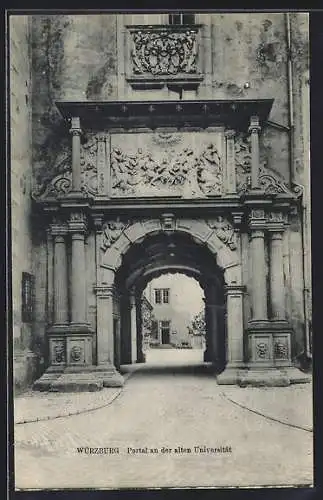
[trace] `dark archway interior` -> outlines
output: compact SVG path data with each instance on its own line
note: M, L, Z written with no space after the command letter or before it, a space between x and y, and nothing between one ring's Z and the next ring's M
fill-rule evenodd
M190 235L173 232L165 232L149 236L138 243L134 243L123 257L121 265L116 274L116 287L120 296L121 329L119 350L120 354L120 364L132 363L131 347L130 293L136 297L137 305L137 362L143 362L141 326L141 309L139 305L143 291L148 283L152 279L167 273L181 273L193 278L199 283L205 294L206 346L204 360L213 363L217 369L222 370L225 364L225 310L224 281L223 271L217 264L215 257L206 246L196 243Z

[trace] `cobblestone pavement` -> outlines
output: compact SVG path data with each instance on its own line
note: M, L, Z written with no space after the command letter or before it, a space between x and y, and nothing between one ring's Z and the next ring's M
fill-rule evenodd
M150 351L147 364L136 368L129 367L128 371L137 370L128 380L120 395L109 405L95 411L54 420L17 425L15 432L15 477L17 489L32 488L124 488L201 486L206 487L277 485L308 485L312 483L312 433L275 422L237 406L223 396L223 392L227 392L232 400L242 393L254 405L262 398L259 408L271 401L271 415L278 407L277 414L305 423L304 416L296 410L308 404L309 389L297 387L266 389L236 389L218 386L206 366L200 367L201 351L183 351ZM91 454L77 452L77 447L93 447L119 448L119 453L97 454L97 449ZM222 452L202 452L204 446L212 449L222 447ZM280 407L291 407L290 400L294 406L288 415ZM171 364L164 366L167 359L171 359ZM162 452L163 447L172 451ZM157 449L157 454L149 449Z

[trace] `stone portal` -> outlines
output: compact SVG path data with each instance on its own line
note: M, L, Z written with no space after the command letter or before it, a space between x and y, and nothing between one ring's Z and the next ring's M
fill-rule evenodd
M197 279L205 291L207 338L205 360L213 363L219 384L266 384L283 385L304 380L304 375L293 366L293 331L285 313L285 281L283 265L283 240L288 228L290 214L297 206L298 198L277 174L267 168L260 158L259 143L262 125L268 116L273 100L239 101L197 101L77 103L58 103L59 110L71 126L71 154L62 159L63 171L34 192L36 207L46 217L48 237L48 294L54 298L48 326L48 368L33 387L45 390L97 390L105 386L121 386L124 380L118 370L120 364L143 361L141 338L140 293L151 278L166 271L182 272Z

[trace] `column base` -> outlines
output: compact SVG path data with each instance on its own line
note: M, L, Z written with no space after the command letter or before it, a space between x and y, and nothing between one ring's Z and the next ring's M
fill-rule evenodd
M216 377L218 385L237 385L241 387L245 387L249 386L254 387L284 387L298 383L309 383L311 380L311 375L305 373L295 367L291 366L292 367L280 368L254 368L256 367L248 368L239 368L229 367Z
M110 365L88 366L76 366L54 367L49 367L46 371L33 385L33 390L56 392L90 392L102 390L105 387L122 387L124 384L124 379L120 373L116 370L114 366Z
M216 380L219 386L220 385L238 385L239 383L241 369L232 367L228 367L224 369L224 371L216 376Z

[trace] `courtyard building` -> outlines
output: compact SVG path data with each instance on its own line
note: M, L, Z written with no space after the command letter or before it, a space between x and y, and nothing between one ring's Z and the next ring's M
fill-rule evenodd
M9 26L12 222L12 270L14 377L16 388L31 386L36 390L97 390L124 384L119 365L144 362L144 324L156 303L163 307L171 296L167 286L158 286L142 310L143 294L149 282L168 273L180 273L197 281L204 293L206 334L204 360L214 367L214 384L286 385L304 381L303 368L311 362L311 286L308 15L304 13L202 13L176 14L52 14L11 15ZM172 331L168 318L157 318L157 335L162 344L171 341Z

